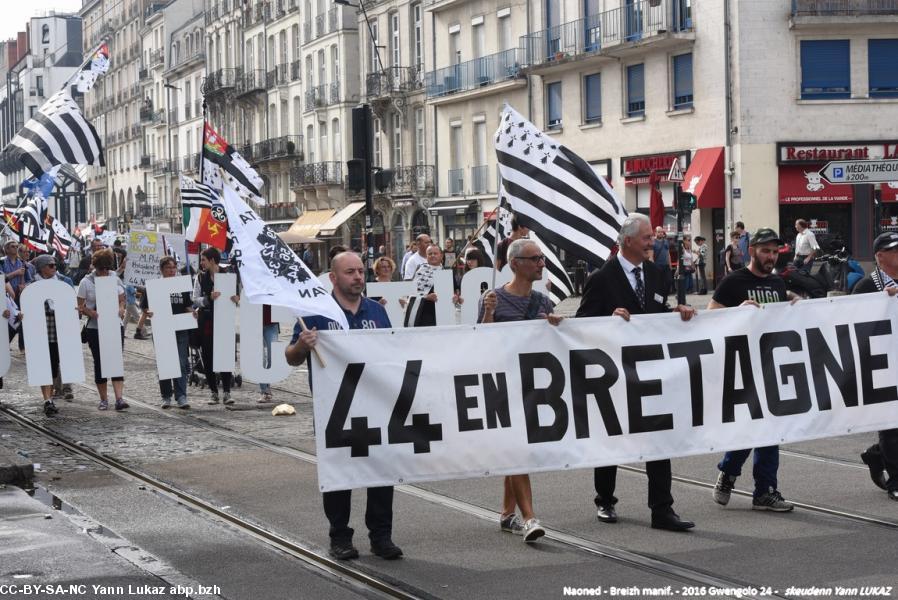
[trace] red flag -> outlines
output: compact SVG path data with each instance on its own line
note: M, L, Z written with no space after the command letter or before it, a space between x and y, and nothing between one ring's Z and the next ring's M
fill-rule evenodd
M659 226L663 226L665 211L661 192L659 188L660 176L654 169L650 174L649 182L650 190L650 220L653 230Z
M217 205L210 209L201 209L199 217L199 223L196 231L196 235L193 241L197 243L204 243L222 250L226 249L228 228L227 221L222 205Z

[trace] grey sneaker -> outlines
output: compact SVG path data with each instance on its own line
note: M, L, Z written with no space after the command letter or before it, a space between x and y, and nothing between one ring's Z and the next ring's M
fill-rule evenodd
M211 396L209 401L208 404L212 405L219 404L220 401L218 392L211 392Z
M504 517L500 517L500 522L499 522L501 531L511 533L517 535L523 535L524 531L524 524L521 518L516 514L512 514Z
M719 474L713 493L714 501L723 506L727 505L730 499L733 487L737 478L733 476L730 476L722 471Z
M166 409L172 408L171 407L172 400L170 397L166 397L162 399L162 403L161 408Z
M527 543L531 543L535 541L546 534L544 529L536 518L532 518L524 522L523 542Z
M222 403L226 405L230 405L234 404L234 400L231 397L229 392L224 392L222 400Z
M770 488L768 492L760 496L753 499L752 506L752 510L767 510L777 512L788 512L794 510L794 505L784 500L783 496L776 490Z
M186 396L177 399L177 407L180 409L188 409L191 407L190 406L186 397Z

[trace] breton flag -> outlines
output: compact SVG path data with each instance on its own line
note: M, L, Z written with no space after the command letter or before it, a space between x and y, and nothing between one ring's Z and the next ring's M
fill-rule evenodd
M79 92L84 93L91 89L99 76L107 72L109 68L109 59L110 55L108 46L104 41L97 49L91 58L82 68L78 73L73 81Z
M17 236L20 242L38 251L48 252L48 231L45 225L48 218L48 198L56 182L55 176L59 169L58 164L39 177L26 179L21 185L27 202L14 212L4 210L4 217L10 228Z
M496 133L495 144L501 177L510 205L520 224L537 233L543 241L593 264L602 264L609 255L627 211L604 179L598 176L584 160L543 133L510 106L506 106L500 118L500 126Z
M203 183L220 193L226 183L230 184L244 199L260 205L266 204L260 191L264 183L261 177L237 151L213 129L209 123L205 121L204 128L204 142L202 151L203 163Z
M231 186L224 185L222 200L230 225L234 243L231 255L240 272L244 294L251 303L289 307L298 317L320 315L335 321L348 331L348 322L342 309L313 273L249 206Z
M185 237L189 242L202 243L217 247L222 250L226 248L228 226L225 212L217 193L208 186L185 176L180 175L180 189L185 229Z
M529 239L535 242L540 247L542 254L546 257L545 266L548 272L549 286L547 286L547 293L552 303L556 306L566 298L572 295L574 287L563 264L559 258L556 249L547 244L535 233L530 231Z
M21 162L37 177L50 170L53 166L64 164L105 166L101 141L94 127L87 121L67 89L55 93L24 126L3 150L3 155Z
M511 235L512 229L511 225L512 217L511 213L508 209L507 198L500 185L499 196L499 205L492 215L480 236L473 242L473 246L479 250L483 258L483 266L491 267L495 262L498 245Z

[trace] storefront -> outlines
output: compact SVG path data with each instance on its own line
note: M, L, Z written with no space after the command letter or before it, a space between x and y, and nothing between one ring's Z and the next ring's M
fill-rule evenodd
M678 161L683 172L690 166L691 152L686 150L667 153L626 157L620 159L621 175L624 179L624 190L617 190L622 196L627 210L648 214L650 206L650 190L649 179L653 171L661 177L659 185L665 209L664 227L670 235L676 233L676 211L674 204L676 182L668 181L668 175L674 160ZM684 231L691 231L691 225L688 219L684 221Z
M831 184L821 177L820 172L828 162L839 160L873 160L898 157L898 141L835 142L781 142L777 144L778 189L780 232L786 242L793 242L796 235L794 224L797 219L807 219L811 230L815 232L824 252L828 252L831 246L844 244L857 259L868 260L872 258L872 241L879 231L893 225L898 229L898 184L868 185L841 185Z

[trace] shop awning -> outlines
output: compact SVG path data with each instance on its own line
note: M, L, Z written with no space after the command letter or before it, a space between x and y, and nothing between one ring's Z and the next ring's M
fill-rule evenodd
M719 147L701 149L697 151L684 176L684 180L681 184L681 189L685 192L696 196L697 207L701 209L712 208L724 208L725 204L724 177L724 147Z
M323 240L306 236L288 230L277 233L277 234L286 244L306 244L319 243Z
M322 210L312 210L304 212L291 226L285 233L293 234L304 237L313 238L317 235L323 225L333 216L335 211L332 209L324 209Z
M319 235L323 237L330 237L334 235L340 226L360 212L365 209L365 202L355 202L351 203L332 216L327 222L323 224L320 230Z
M468 200L447 200L440 202L436 202L433 206L428 209L432 212L439 212L448 211L464 213L472 203L474 201Z

